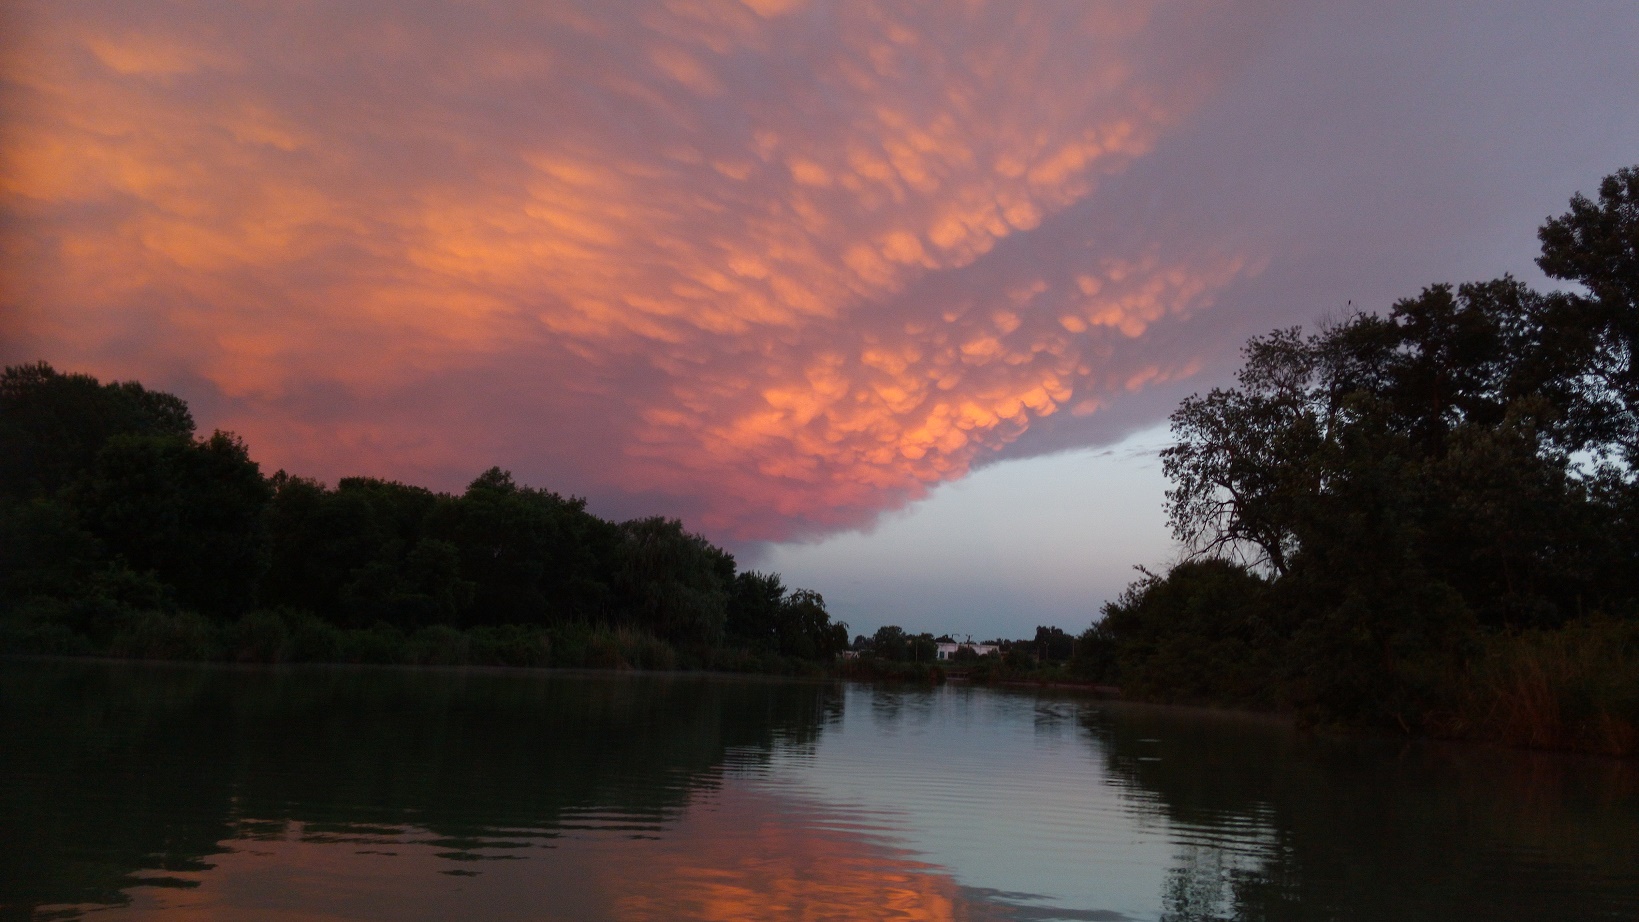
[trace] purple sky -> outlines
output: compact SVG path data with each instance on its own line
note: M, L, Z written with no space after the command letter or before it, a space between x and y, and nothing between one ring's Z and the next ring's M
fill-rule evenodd
M1534 228L1578 190L1639 159L1639 8L1630 3L820 3L387 4L10 3L0 18L0 356L144 381L188 397L203 425L239 431L265 465L328 478L366 472L454 490L491 463L510 467L524 482L583 495L605 516L666 513L821 592L859 629L892 620L926 630L1018 634L1045 620L1080 628L1140 563L1167 562L1155 428L1182 395L1226 380L1246 336L1358 307L1376 311L1432 282L1533 274Z

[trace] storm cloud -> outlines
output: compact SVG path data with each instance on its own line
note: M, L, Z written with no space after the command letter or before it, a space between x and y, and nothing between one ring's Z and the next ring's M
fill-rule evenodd
M1371 185L1337 191L1338 155L1270 143L1270 130L1331 132L1323 150L1400 108L1374 109L1375 91L1289 51L1339 40L1351 7L1330 18L1277 5L1198 2L879 3L721 2L231 4L12 3L0 77L0 312L6 360L34 359L171 388L191 399L205 423L240 432L267 466L328 477L360 472L455 488L492 462L616 513L669 512L723 541L785 540L859 526L995 459L1105 442L1162 414L1179 391L1231 362L1243 334L1347 297L1348 289L1296 306L1293 293L1322 281L1296 261L1315 202L1371 202ZM1311 76L1323 92L1271 104L1271 60ZM1364 207L1333 249L1392 234L1384 210ZM1392 41L1364 49L1364 62L1412 53Z

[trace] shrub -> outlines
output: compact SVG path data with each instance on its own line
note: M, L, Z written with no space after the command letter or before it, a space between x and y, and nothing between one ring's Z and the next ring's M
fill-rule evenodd
M409 662L425 665L458 665L469 662L470 639L468 635L448 625L436 625L421 629L410 635L407 641L407 658Z
M115 656L137 659L166 660L208 660L215 659L220 647L217 631L205 618L191 612L142 611L128 617L113 638L109 652Z
M262 609L247 613L227 629L225 641L229 657L239 662L270 663L282 662L290 658L291 632L284 617L278 612Z
M88 655L92 652L88 639L76 633L63 623L51 621L42 621L30 623L10 619L0 630L0 653L77 656Z
M341 659L348 662L367 664L398 664L406 661L408 652L406 638L402 631L390 625L380 622L368 629L358 629L341 632L338 654Z
M1170 703L1218 702L1267 706L1276 694L1275 655L1264 610L1268 584L1248 570L1220 560L1183 562L1163 577L1151 577L1131 585L1118 601L1105 605L1103 619L1085 639L1087 650L1078 657L1077 670L1107 681L1113 679L1134 697Z
M292 662L335 662L341 659L342 633L339 629L310 612L304 611L287 611L285 616L289 629L287 657Z
M496 627L480 627L472 629L469 634L469 661L477 664L526 667L553 665L554 646L544 632L519 625L504 625Z

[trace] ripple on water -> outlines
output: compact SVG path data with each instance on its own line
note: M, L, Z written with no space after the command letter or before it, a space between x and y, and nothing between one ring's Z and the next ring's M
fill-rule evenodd
M1093 919L1486 920L1639 918L1639 785L1628 768L1580 760L1454 748L1300 738L1282 723L1194 711L1108 704L1068 695L655 677L278 670L111 669L106 664L8 665L0 673L0 830L0 906L128 918L535 919Z

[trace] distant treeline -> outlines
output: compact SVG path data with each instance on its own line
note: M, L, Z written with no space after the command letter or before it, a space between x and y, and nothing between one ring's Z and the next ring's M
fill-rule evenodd
M1038 626L1033 637L1010 640L1000 638L975 642L968 636L960 640L948 634L939 637L927 632L912 634L897 625L884 625L871 636L857 635L851 643L849 655L839 671L845 676L854 678L907 680L936 683L946 680L948 669L968 680L989 683L1014 680L1037 682L1068 681L1085 683L1085 678L1074 673L1071 668L1078 638L1057 627ZM955 645L946 660L938 659L940 644Z
M832 622L818 592L785 589L778 575L739 571L732 555L660 516L615 523L588 513L584 500L520 485L506 472L492 467L456 496L376 478L344 478L334 487L281 471L267 478L239 439L221 431L201 439L185 401L131 382L104 384L87 375L61 373L43 363L6 368L0 376L0 649L16 652L89 653L186 659L314 660L788 669L802 661L829 661L848 644L846 625Z
M936 636L927 632L912 635L898 625L884 625L871 636L857 635L849 648L860 657L871 657L890 662L931 662L935 660L939 644L957 644L950 662L971 663L983 659L975 647L992 647L996 650L991 655L1019 668L1032 667L1065 662L1071 658L1076 639L1058 627L1038 626L1034 637L1011 640L999 638L976 642L969 637L958 640L950 634Z
M1163 453L1171 528L1193 553L1185 562L1135 583L1078 642L1076 667L1082 674L1120 684L1130 697L1292 709L1320 723L1385 726L1399 730L1619 753L1639 752L1639 266L1639 167L1605 178L1596 202L1577 195L1567 212L1540 227L1541 270L1578 288L1544 294L1510 278L1458 287L1436 286L1395 305L1387 317L1357 313L1308 334L1289 328L1250 341L1236 386L1188 398L1171 417L1176 444Z

